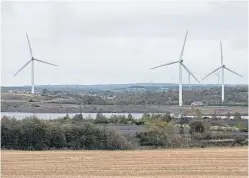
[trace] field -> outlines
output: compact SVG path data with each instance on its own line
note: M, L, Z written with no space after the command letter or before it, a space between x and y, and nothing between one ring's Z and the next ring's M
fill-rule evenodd
M115 178L148 177L211 177L248 177L248 147L242 147L238 148L218 148L196 149L183 149L161 150L127 151L39 151L35 152L23 151L1 151L2 161L2 178L12 178L16 177L21 178L78 178L82 177L86 178L109 177Z
M137 105L130 104L126 105L92 104L81 104L83 105L75 104L79 101L74 98L70 97L62 98L54 96L43 96L27 94L2 93L1 93L1 112L17 112L40 113L76 113L80 112L87 113L94 113L98 112L107 113L142 113L146 112L157 113L164 113L169 112L177 114L180 112L186 113L188 115L193 115L192 107L188 106L180 107L176 105L175 106L165 105L143 105L135 104ZM227 115L228 112L232 114L233 113L238 112L243 115L248 115L248 107L242 106L233 107L219 106L211 107L213 106L207 106L205 107L198 107L203 115L211 115L215 112L222 115Z
M47 103L45 102L41 103L35 102L15 101L1 101L1 112L17 112L40 113L77 113L81 112L86 113L94 113L98 112L107 113L142 113L146 112L155 113L164 113L168 112L177 114L182 110L183 113L188 112L188 115L192 115L196 113L189 112L193 108L189 106L182 107L176 106L156 106L134 105L136 106L130 105L127 106L123 105L82 105L81 109L80 106L75 104L69 104ZM215 111L220 114L225 116L228 112L231 113L239 112L240 114L245 115L248 113L248 107L241 107L243 106L233 107L218 106L214 107L198 107L203 115L212 115Z

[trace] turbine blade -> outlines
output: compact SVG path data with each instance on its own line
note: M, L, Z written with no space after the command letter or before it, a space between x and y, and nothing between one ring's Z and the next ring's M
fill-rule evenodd
M184 40L183 46L182 47L180 56L179 61L183 59L182 58L184 51L186 41L188 33L188 30L187 30Z
M203 80L209 76L217 71L221 68L223 67L221 66L219 67L210 73L201 80Z
M222 42L220 40L220 44L221 56L221 64L223 67L223 53L222 46Z
M27 32L26 31L26 35L28 43L31 56L32 58L33 56L32 50L31 46Z
M224 68L233 73L241 77L243 77L243 76L237 73L226 67L224 67Z
M187 71L190 75L192 75L195 80L199 83L201 83L199 81L190 71L183 63L181 63L182 65Z
M177 63L180 61L175 61L173 62L172 62L164 64L151 68L149 69L154 69L165 66Z
M48 62L42 61L43 60L33 59L36 61L47 64L54 66L59 66Z
M33 60L29 60L21 69L19 69L13 77L14 77L24 68Z

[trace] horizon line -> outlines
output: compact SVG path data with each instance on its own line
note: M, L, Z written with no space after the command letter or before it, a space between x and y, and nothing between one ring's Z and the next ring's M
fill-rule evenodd
M142 83L118 83L114 84L116 83L100 84L44 84L34 85L37 86L66 86L64 85L69 86L74 86L72 85L79 86L96 86L113 85L137 85L148 84L153 85L157 84L168 85L180 85L177 83L153 83L147 82L149 83L140 82ZM1 85L1 87L30 87L30 85ZM189 84L192 85L199 86L204 85L202 86L209 85L213 85L217 86L218 85L222 85L220 84L200 84L196 83L198 84ZM247 84L223 84L226 85L249 85ZM184 83L186 84L182 84L185 85L189 85L188 83Z

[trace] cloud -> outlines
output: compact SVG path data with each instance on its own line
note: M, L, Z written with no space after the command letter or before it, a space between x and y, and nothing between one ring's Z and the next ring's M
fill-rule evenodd
M231 47L232 49L243 50L244 49L248 50L248 41L246 40L235 40L234 42L233 40Z
M240 71L245 77L247 73L247 35L248 27L247 8L244 3L236 2L230 3L224 2L212 4L205 2L116 2L76 2L72 2L4 3L2 27L3 31L3 56L2 85L22 85L30 83L30 66L21 72L16 78L12 77L14 72L20 68L30 57L24 32L28 31L35 57L50 62L60 64L56 69L42 64L35 64L35 84L65 84L76 83L80 84L148 82L152 80L171 83L178 82L177 66L171 66L153 71L148 70L150 67L178 59L186 29L188 29L189 33L184 54L185 64L198 76L202 77L220 63L219 39L223 41L226 64L233 67L235 71ZM247 83L247 77L240 79L226 73L226 83ZM203 82L212 83L217 81L215 76ZM235 64L234 59L240 61Z

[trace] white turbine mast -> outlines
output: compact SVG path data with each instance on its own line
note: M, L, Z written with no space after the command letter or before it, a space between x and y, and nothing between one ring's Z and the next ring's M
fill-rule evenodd
M186 34L184 40L184 41L181 51L179 58L179 60L172 62L171 62L164 64L151 68L152 69L154 69L165 66L177 63L179 64L179 106L183 106L182 99L182 65L188 73L199 83L198 79L193 75L190 71L183 63L183 58L182 58L184 51L186 41L188 33L188 29L186 32Z
M34 61L40 62L43 63L55 66L57 66L57 65L47 62L34 58L33 55L31 46L27 32L26 31L26 35L28 43L30 53L31 57L31 59L20 69L15 73L14 77L23 69L31 62L31 85L32 85L31 89L31 93L34 94Z
M222 102L224 102L224 69L225 69L241 77L243 77L243 76L226 67L223 63L223 52L222 47L222 43L220 40L221 59L221 66L217 68L213 71L207 75L201 80L203 80L220 69L221 69L222 74L221 72L222 81L221 79L222 87Z

